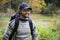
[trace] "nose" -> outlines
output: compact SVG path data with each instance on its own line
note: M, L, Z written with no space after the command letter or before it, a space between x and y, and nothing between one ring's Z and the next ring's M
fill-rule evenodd
M26 11L26 14L30 14L30 11Z

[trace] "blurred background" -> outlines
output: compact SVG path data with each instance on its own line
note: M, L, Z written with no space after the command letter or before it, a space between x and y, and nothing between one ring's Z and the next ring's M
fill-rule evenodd
M11 16L15 14L18 10L18 5L23 2L27 2L32 8L33 9L30 15L33 20L35 21L37 29L38 29L38 40L60 40L60 0L0 0L0 40L2 40L2 37L5 30L10 20Z

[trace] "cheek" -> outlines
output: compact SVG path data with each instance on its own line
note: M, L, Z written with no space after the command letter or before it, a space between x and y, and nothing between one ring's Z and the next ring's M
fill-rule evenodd
M30 14L30 10L29 12L22 11L22 15L28 16Z
M26 12L22 12L22 14L26 14Z

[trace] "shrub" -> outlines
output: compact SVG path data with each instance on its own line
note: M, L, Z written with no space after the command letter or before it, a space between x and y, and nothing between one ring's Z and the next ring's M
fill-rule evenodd
M48 15L53 16L53 14L56 14L56 12L59 8L53 3L49 4L41 11L41 14L44 14L50 16Z

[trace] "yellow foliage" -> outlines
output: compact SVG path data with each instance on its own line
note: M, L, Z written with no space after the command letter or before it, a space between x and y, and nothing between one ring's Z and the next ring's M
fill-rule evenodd
M34 11L40 12L46 5L44 1L45 0L29 0L28 2L31 6Z
M1 2L0 0L0 5L4 5L5 3L9 1L10 0L2 0Z

